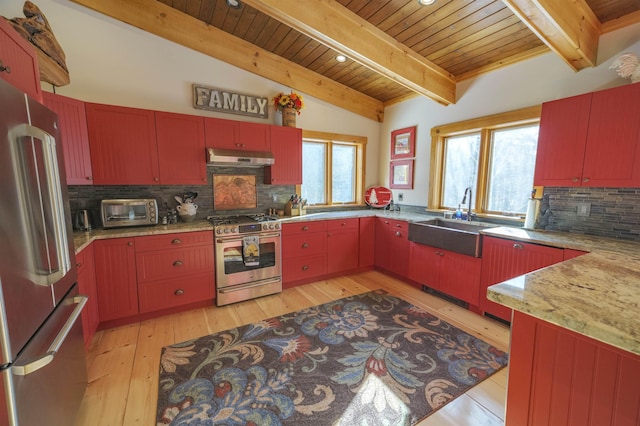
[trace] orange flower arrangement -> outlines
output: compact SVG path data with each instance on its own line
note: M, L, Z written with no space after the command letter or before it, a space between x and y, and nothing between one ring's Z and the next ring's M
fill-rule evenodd
M292 108L296 110L298 115L300 115L300 111L304 106L304 102L302 96L292 92L288 95L281 93L274 97L273 100L274 109L282 111L285 108Z

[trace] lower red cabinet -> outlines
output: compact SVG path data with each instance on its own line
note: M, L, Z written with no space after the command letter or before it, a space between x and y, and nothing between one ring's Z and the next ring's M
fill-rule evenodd
M375 255L376 233L376 217L363 217L359 219L359 268L371 267L375 265Z
M327 221L312 221L308 222L288 223L283 224L282 231L282 249L283 267L282 274L284 286L301 280L310 281L327 273Z
M640 424L640 412L637 407L640 400L640 357L517 311L514 313L511 331L511 346L505 426L598 425L634 426Z
M406 221L383 218L378 218L376 226L376 237L375 262L376 266L384 270L405 278L409 278L409 253L408 224Z
M98 327L99 321L99 311L97 298L96 277L95 272L94 249L93 244L91 244L80 252L76 254L76 261L78 285L80 294L86 295L88 300L82 313L82 317L83 332L85 347L89 348L92 338Z
M355 219L345 219L331 220L327 221L327 272L330 274L356 270L358 268L359 256L359 221L356 217Z

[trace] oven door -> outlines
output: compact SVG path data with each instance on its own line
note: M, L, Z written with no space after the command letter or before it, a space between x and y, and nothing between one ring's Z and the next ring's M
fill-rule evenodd
M249 234L231 237L217 237L215 245L216 273L216 283L218 289L274 278L281 278L281 235L278 231L273 233ZM243 236L257 235L259 239L259 252L257 265L246 265L243 256Z

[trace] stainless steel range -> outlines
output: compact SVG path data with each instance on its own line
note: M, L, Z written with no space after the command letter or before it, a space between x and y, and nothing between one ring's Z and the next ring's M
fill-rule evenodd
M214 225L215 251L216 283L216 304L220 306L280 292L282 291L281 264L281 225L277 218L264 215L248 215L244 216L211 216L207 218Z

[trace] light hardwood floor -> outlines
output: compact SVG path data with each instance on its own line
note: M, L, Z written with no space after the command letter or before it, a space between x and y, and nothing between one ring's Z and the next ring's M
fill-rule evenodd
M95 336L88 354L89 384L75 426L113 426L130 425L153 426L155 422L160 351L165 346L275 316L356 294L378 289L382 289L435 314L442 319L506 351L509 343L509 329L501 323L480 316L435 296L423 292L400 281L375 271L362 273L318 282L286 290L279 294L223 307L210 307L198 309L98 332ZM421 422L419 426L486 426L503 425L506 388L507 367L484 381Z

